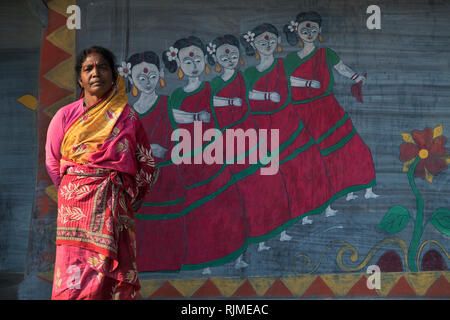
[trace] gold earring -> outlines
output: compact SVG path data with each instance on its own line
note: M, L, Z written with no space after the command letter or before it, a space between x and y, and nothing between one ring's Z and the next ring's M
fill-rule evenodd
M299 38L298 45L300 48L303 48L304 44L301 38L300 40Z
M280 53L283 51L282 47L279 43L277 46L277 52Z
M240 59L240 65L243 65L241 66L245 65L245 61L241 56Z
M258 61L260 59L260 55L258 51L256 51L255 57Z
M166 86L166 82L165 82L164 78L160 77L159 82L161 87L164 88Z
M177 75L179 79L182 79L184 77L184 73L180 67L178 69Z
M133 97L139 96L137 95L139 94L138 90L134 84L133 83L132 89L132 93Z
M216 71L214 72L220 73L222 70L222 68L218 62L216 62L214 70Z
M209 75L211 71L210 67L206 64L205 67L205 72L208 76Z
M323 42L323 40L324 40L322 35L320 34L319 33L318 38L319 42Z

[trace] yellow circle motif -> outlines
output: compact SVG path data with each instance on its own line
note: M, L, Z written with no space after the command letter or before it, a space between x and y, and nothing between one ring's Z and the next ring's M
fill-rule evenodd
M428 158L429 152L428 154L428 150L424 149L421 149L419 152L419 156L421 159L425 159Z

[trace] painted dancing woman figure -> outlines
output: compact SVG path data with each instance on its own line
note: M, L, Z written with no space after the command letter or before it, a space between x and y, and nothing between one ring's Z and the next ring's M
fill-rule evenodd
M279 171L274 175L252 175L242 180L241 193L246 196L245 201L247 218L249 225L249 236L260 241L259 250L263 250L268 248L262 240L266 239L280 233L280 240L284 241L292 239L286 232L287 228L307 214L321 212L323 205L331 198L331 188L327 179L324 165L320 160L319 150L311 142L311 137L305 129L301 120L289 106L290 99L288 83L284 67L283 59L275 58L273 53L282 51L280 44L281 40L277 29L269 23L265 23L256 27L242 36L240 41L245 46L247 55L254 56L259 60L259 64L246 70L245 75L247 87L247 100L258 129L279 130ZM273 153L277 150L269 150ZM267 144L272 145L268 140Z
M209 148L213 145L212 139L221 137L209 137L210 142L203 142L202 137L198 135L210 129L220 131L211 111L212 97L210 84L200 79L204 71L208 72L209 66L206 65L207 53L206 47L199 38L192 36L176 41L170 49L163 53L163 61L169 72L177 72L179 79L187 77L186 85L175 90L168 99L169 119L172 127L181 138L179 144L186 146L186 141L190 139L187 149L177 145L172 153L172 160L178 157L179 169L186 192L186 198L184 202L183 215L185 222L186 248L182 269L193 269L206 268L235 259L245 244L247 233L246 222L241 201L236 187L229 184L231 173L227 168L225 163L209 162L211 155L207 156ZM201 132L197 131L201 125Z
M348 114L344 111L335 98L332 91L333 85L333 69L356 83L365 81L365 77L355 72L345 65L335 52L328 48L316 47L315 40L324 41L321 32L321 24L322 20L319 14L315 12L304 12L297 15L296 20L285 26L284 31L290 44L294 45L298 44L302 49L287 56L285 60L285 65L291 88L291 104L319 147L329 180L333 188L334 198L347 194L347 200L355 199L354 191L366 189L365 199L379 197L371 191L375 183L375 172L371 152L357 133ZM334 215L336 211L327 206L326 216Z
M220 74L211 81L212 95L212 114L222 133L223 145L223 156L228 170L235 174L249 167L249 163L248 159L238 147L234 136L230 137L226 134L226 129L240 130L244 131L255 128L255 123L252 118L249 107L246 100L246 87L244 78L242 74L238 69L240 65L246 64L240 55L240 44L237 37L227 34L216 38L208 44L207 48L209 65L214 66L214 71ZM235 262L235 268L243 268L249 266L244 260L241 254ZM227 154L228 145L233 147L233 156ZM239 191L239 182L236 186ZM249 145L248 149L255 146ZM238 160L241 155L243 159Z
M150 143L157 168L159 168L158 182L154 187L153 192L143 199L142 208L134 215L139 222L136 230L137 252L137 265L139 271L178 270L182 265L185 247L184 224L184 219L180 216L183 209L183 203L185 196L185 190L181 180L178 166L171 162L171 153L174 143L171 139L172 130L169 121L167 106L168 97L157 93L158 86L165 87L164 73L158 55L150 50L132 55L118 69L119 73L128 80L128 88L132 95L139 98L133 105L142 123ZM169 245L172 250L165 250Z

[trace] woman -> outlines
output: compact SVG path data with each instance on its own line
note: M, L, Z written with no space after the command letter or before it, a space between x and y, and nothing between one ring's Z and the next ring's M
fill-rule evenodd
M140 221L136 228L137 256L138 271L176 270L180 268L184 254L184 222L183 217L166 218L182 213L185 192L177 166L171 162L171 151L174 144L171 140L172 129L169 123L167 105L167 96L158 95L156 91L158 84L163 87L165 83L159 57L152 51L134 54L119 68L119 72L127 78L133 96L138 96L138 100L133 105L140 119L148 137L157 168L159 169L158 182L152 190L143 200L142 206L135 216ZM167 246L165 243L171 243L171 250L166 250Z
M320 155L317 149L310 143L311 137L303 127L303 123L288 105L290 101L288 85L282 59L274 58L275 51L281 52L280 37L277 29L272 24L264 23L241 37L241 41L246 48L247 55L255 55L260 61L256 66L250 68L245 71L249 104L258 129L279 130L279 172L273 176L253 175L241 181L245 186L247 218L249 222L250 236L262 239L274 234L281 232L280 240L291 240L285 230L300 217L313 211L318 211L331 196L329 184L326 178L325 168L320 160ZM260 251L267 248L263 242L259 244ZM321 187L315 189L315 185ZM302 222L307 223L307 219Z
M186 189L183 214L185 222L186 241L187 245L184 260L184 269L206 268L228 259L232 259L234 254L244 245L246 238L246 224L242 206L237 189L233 186L228 184L232 175L223 162L209 162L207 157L208 147L212 147L213 142L204 142L202 134L209 129L217 129L217 125L212 116L211 103L212 98L210 84L199 79L207 68L206 61L207 50L202 41L196 37L192 36L176 41L170 49L163 53L163 62L170 73L178 70L179 79L187 77L187 84L173 92L168 100L169 116L176 138L178 134L187 133L191 141L188 141L188 148L180 155L179 145L175 146L172 155L172 161L178 162L183 183ZM186 138L182 137L179 144Z
M82 51L77 58L76 68L77 80L82 90L81 99L62 108L55 114L48 128L46 147L46 163L49 174L58 190L58 207L55 272L53 286L52 299L134 299L140 287L136 268L133 214L139 207L142 200L155 180L156 169L146 134L135 112L128 103L124 83L115 70L113 53L104 48L95 46Z
M241 159L242 161L238 161L239 156L237 144L232 141L230 145L234 148L233 157L229 154L226 131L228 129L240 129L245 130L255 128L256 124L252 118L249 107L246 101L246 88L245 81L242 74L238 69L239 65L243 65L244 62L240 55L240 44L238 39L234 35L226 34L226 35L218 37L208 44L208 61L210 65L215 66L215 71L222 74L211 80L212 100L212 114L222 133L224 150L223 157L228 169L234 174L238 173L249 167L248 156ZM240 255L235 263L235 268L243 268L249 266ZM256 146L248 145L249 150ZM239 183L235 186L239 191Z
M366 189L365 198L377 198L371 189L375 182L375 171L370 151L356 132L348 115L339 104L332 93L333 79L332 67L344 76L356 82L365 81L365 77L356 73L343 63L333 50L326 48L317 48L315 44L316 39L322 42L321 27L321 16L315 12L305 12L298 15L295 21L284 27L288 42L292 45L298 44L302 49L289 55L285 60L285 64L291 87L291 93L292 105L319 147L327 170L327 174L333 188L334 198L347 193L347 200L351 200L356 198L352 191ZM336 211L328 207L326 215L333 215Z

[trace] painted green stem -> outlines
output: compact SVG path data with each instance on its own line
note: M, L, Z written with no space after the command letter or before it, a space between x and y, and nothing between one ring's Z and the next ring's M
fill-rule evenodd
M413 235L408 252L408 266L410 271L417 272L418 270L418 266L416 262L418 249L423 232L423 212L424 206L422 197L419 192L415 183L414 174L416 167L420 160L418 156L410 167L408 171L408 177L409 183L414 194L416 198L417 204L417 209L416 218L414 222L414 230Z

